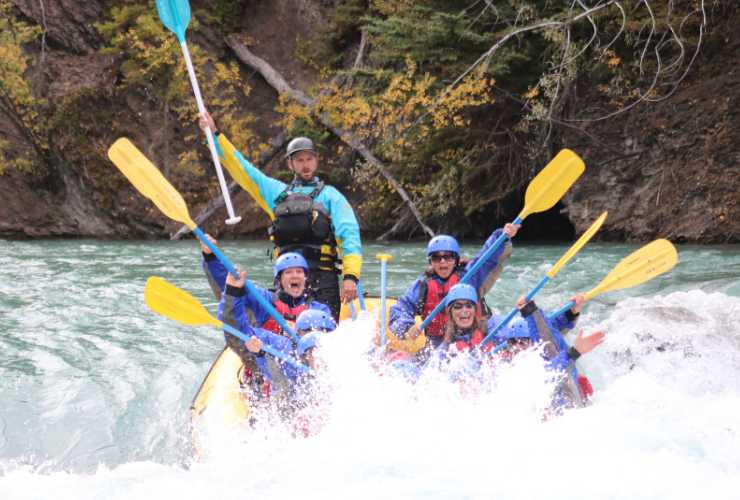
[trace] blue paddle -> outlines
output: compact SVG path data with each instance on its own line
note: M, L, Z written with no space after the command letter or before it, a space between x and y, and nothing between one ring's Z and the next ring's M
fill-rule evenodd
M191 10L188 0L155 0L160 19L165 26L176 35L180 44L185 61L192 89L194 93L199 114L205 114L205 108L185 38L185 34L191 15ZM242 218L235 215L232 203L211 131L208 127L205 131L210 152L217 174L220 186L229 217L225 222L231 225L238 223Z

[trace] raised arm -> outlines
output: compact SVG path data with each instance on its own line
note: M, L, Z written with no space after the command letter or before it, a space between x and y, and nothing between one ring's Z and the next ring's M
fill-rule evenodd
M389 324L389 329L400 339L404 339L408 330L415 325L416 308L419 296L422 281L420 277L408 288L404 295L399 298L397 302L390 307Z
M478 292L479 297L483 297L491 288L502 272L505 264L512 252L512 248L511 238L518 232L519 225L506 224L503 229L496 229L489 237L474 258L466 265L466 269L472 268L484 252L493 245L496 240L505 232L509 238L488 260L479 267L469 282Z

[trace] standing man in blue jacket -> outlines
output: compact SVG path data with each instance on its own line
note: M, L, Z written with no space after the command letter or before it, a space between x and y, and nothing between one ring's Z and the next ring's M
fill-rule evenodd
M216 143L223 164L234 178L244 187L271 219L270 237L275 245L275 257L288 252L300 253L309 263L309 286L315 299L329 305L335 318L339 316L340 302L349 302L357 298L357 283L360 279L362 263L362 252L359 226L353 210L346 199L336 188L326 185L315 175L319 165L319 156L312 141L304 137L295 138L288 144L286 158L288 167L295 175L290 185L266 175L245 159L223 134L216 132ZM199 125L216 131L214 120L206 113L200 116ZM338 281L339 273L342 277L340 288Z

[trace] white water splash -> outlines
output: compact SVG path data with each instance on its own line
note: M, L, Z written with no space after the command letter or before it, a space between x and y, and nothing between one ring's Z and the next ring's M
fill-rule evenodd
M200 463L181 458L173 443L190 439L180 422L187 417L187 402L208 366L179 343L186 337L195 353L221 341L217 335L178 332L164 321L140 320L149 316L127 304L137 328L135 345L122 343L124 325L115 328L122 336L88 337L106 356L100 360L109 370L99 370L79 352L72 366L56 355L64 346L50 337L18 350L28 355L49 385L33 394L42 404L0 413L11 425L0 424L0 449L20 431L19 424L52 421L63 428L51 433L44 426L32 429L42 437L60 441L48 444L45 454L0 457L0 499L31 499L286 498L350 498L657 499L735 499L740 488L740 298L721 293L691 290L620 300L614 305L594 304L585 310L580 326L587 331L606 330L606 343L578 361L597 389L592 405L544 422L540 419L548 396L541 364L536 356L521 355L514 364L499 371L493 390L465 397L472 392L431 373L414 385L388 373L380 378L364 359L373 328L369 319L346 324L321 348L328 367L322 378L332 397L322 432L310 438L292 439L290 428L265 418L254 430L243 428L209 440L207 458ZM109 465L81 471L63 460L86 440L122 447L132 441L137 447L119 455L123 461L101 460ZM64 338L73 339L73 312L62 316ZM89 439L114 427L111 439ZM5 378L3 394L19 397ZM12 319L27 327L23 315L14 313ZM39 317L31 317L32 325L43 325ZM193 289L203 278L193 276ZM157 363L153 372L146 363Z

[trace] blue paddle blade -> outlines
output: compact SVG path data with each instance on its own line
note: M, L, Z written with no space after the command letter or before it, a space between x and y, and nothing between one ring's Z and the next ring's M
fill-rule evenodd
M185 32L190 20L191 12L188 0L156 0L156 4L159 16L163 24L171 31L175 34L180 42L185 42Z

